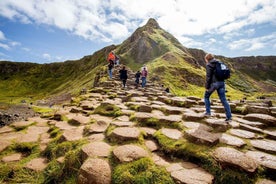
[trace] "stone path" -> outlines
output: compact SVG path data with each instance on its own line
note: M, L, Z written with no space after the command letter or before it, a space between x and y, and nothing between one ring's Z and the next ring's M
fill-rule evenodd
M37 117L22 121L0 128L0 153L5 152L12 144L31 143L39 143L41 151L45 150L50 142L54 140L52 129L61 132L60 143L82 140L87 140L87 144L82 146L81 151L82 166L79 168L78 183L112 183L112 166L110 158L114 157L119 164L132 162L141 158L148 157L152 159L157 166L165 167L175 183L201 184L212 183L217 179L212 170L196 160L200 160L200 153L195 152L185 158L185 149L180 148L191 144L196 148L200 146L206 148L206 153L208 157L223 166L219 172L224 172L222 168L236 168L251 175L262 169L276 173L276 138L275 134L276 116L276 107L267 107L267 103L259 100L258 103L247 101L243 102L235 101L231 102L231 107L233 111L233 120L229 125L224 122L225 116L221 105L218 100L213 100L213 116L204 118L204 104L201 98L193 97L178 97L165 93L162 88L149 82L146 88L134 89L134 81L128 80L126 89L122 89L120 81L116 78L102 83L97 87L78 97L80 99L56 109L52 117ZM50 161L45 157L39 155L25 163L25 168L38 172L42 172ZM27 156L19 152L8 155L0 154L1 164L18 162ZM175 152L163 144L160 136L177 144ZM270 178L260 178L255 183L276 183ZM249 113L244 115L235 109L246 107ZM59 162L64 162L64 157L58 157ZM132 79L135 74L131 73L129 78ZM97 110L101 107L101 112ZM189 159L193 157L198 159Z

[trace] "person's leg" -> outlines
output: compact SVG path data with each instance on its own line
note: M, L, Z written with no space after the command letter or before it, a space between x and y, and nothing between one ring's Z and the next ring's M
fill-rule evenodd
M225 86L224 82L221 82L219 88L217 90L218 95L222 104L223 104L225 111L226 116L226 120L231 120L232 116L231 113L231 109L229 103L227 101L225 94Z
M144 89L145 85L145 77L142 77L142 86Z
M110 79L112 78L112 75L111 70L108 70L108 74Z
M211 108L210 97L214 91L217 87L215 83L213 83L208 91L206 90L204 95L204 99L206 112L205 114L207 115L211 115Z
M210 97L212 93L212 92L205 91L204 98L206 113L204 114L209 115L211 115L211 108L210 101Z
M126 79L123 79L123 87L125 88L126 83Z

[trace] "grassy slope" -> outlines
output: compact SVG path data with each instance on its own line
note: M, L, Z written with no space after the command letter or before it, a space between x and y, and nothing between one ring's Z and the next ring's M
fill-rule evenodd
M91 87L94 81L95 76L98 71L102 70L103 60L95 58L99 56L87 56L78 61L68 61L61 63L55 63L39 65L40 64L21 63L17 63L17 65L20 65L20 70L11 75L1 75L0 80L0 102L9 103L17 103L23 99L29 101L40 99L47 97L51 95L55 95L64 93L68 93L77 94L82 88L87 87Z

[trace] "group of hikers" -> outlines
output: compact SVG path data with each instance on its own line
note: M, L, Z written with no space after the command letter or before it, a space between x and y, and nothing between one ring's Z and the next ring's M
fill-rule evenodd
M135 76L135 80L136 88L138 88L140 83L140 78L142 82L141 83L142 88L144 88L146 86L148 71L146 65L145 65L141 68L141 72L139 69L136 73ZM113 68L119 65L119 57L113 52L115 51L111 51L108 55L108 59L107 57L108 63L108 70L109 78L112 79L113 75L112 77ZM127 71L125 66L123 65L121 69L119 70L120 78L121 82L122 80L123 88L127 87L126 86L126 82L128 78L128 71Z
M215 59L214 55L207 53L204 58L206 63L206 72L205 91L204 95L205 109L206 111L204 115L207 116L211 116L211 108L210 97L214 91L216 91L225 110L226 119L225 120L228 124L232 119L231 109L226 97L225 83L224 80L226 79L219 78L216 74L218 63L222 63L219 60ZM146 85L148 73L148 71L146 65L144 65L141 69L136 72L135 77L136 88L138 88L141 79L142 83L141 84L143 89ZM108 69L109 77L112 78L112 71L113 67L119 65L119 57L115 55L114 51L113 51L109 53L108 58ZM126 83L128 76L125 66L124 65L120 71L119 70L120 76L120 80L122 81L124 89L126 87ZM166 88L165 92L169 92L169 88Z

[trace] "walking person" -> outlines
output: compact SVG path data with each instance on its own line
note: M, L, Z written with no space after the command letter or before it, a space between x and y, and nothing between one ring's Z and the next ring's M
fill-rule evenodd
M147 68L144 66L141 73L142 87L143 89L146 85L146 82L148 81L146 81L148 73Z
M120 75L120 79L121 79L123 84L123 88L127 87L126 86L126 82L128 77L127 72L127 70L126 70L124 65L120 71L119 70Z
M141 72L138 70L135 75L135 81L136 87L135 85L136 89L137 89L139 85L140 80Z
M112 74L115 60L115 56L114 51L112 51L108 54L107 61L109 62L108 67L108 74L110 79L112 79Z
M216 64L218 63L218 59L217 61L212 54L208 53L205 57L206 67L206 81L205 86L206 90L204 95L204 99L206 111L205 115L208 116L212 115L211 114L211 110L210 97L215 90L216 90L220 99L220 100L224 107L226 116L226 120L224 121L228 122L232 120L231 110L228 102L227 101L225 94L225 84L224 80L218 79L215 74Z
M113 67L114 65L111 61L108 65L108 74L110 79L112 79L113 75L112 77Z

